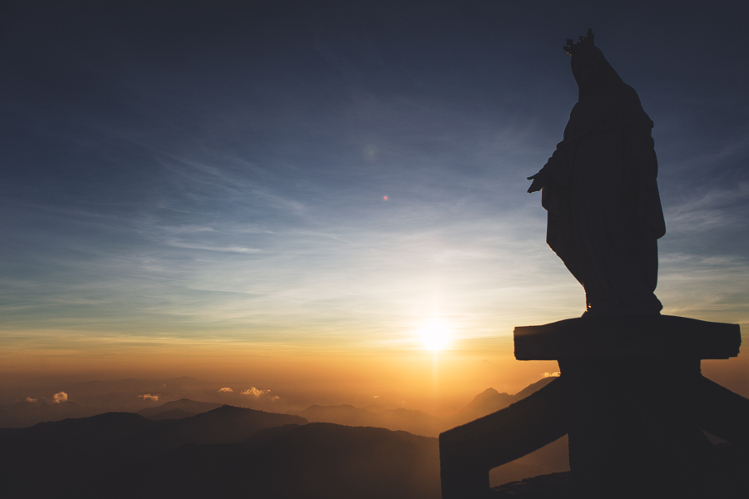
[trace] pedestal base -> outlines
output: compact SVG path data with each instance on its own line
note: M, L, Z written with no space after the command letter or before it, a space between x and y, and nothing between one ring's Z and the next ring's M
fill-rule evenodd
M547 325L515 328L516 358L526 360L559 360L561 377L525 399L498 412L440 434L441 472L443 499L490 497L487 471L533 451L569 433L572 484L575 495L582 499L655 498L749 497L749 489L740 485L725 487L726 483L740 483L727 475L713 455L712 447L702 430L749 449L749 401L704 378L699 371L701 358L725 358L739 354L740 332L738 326L664 316L573 319Z
M570 462L573 489L580 498L662 498L666 497L695 498L707 497L711 463L709 457L712 446L700 429L698 414L690 410L701 379L698 361L607 360L560 360L561 375L567 383L566 407L569 434Z

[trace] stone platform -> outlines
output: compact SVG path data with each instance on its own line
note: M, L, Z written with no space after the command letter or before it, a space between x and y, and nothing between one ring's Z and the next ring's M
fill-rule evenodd
M739 326L670 316L602 316L566 320L544 325L515 328L515 351L517 360L558 360L561 376L537 392L503 410L440 434L441 475L443 499L491 497L487 471L538 449L569 433L571 478L569 493L580 499L613 499L678 497L682 499L709 497L718 483L734 480L716 461L704 430L742 448L749 448L749 401L701 376L700 359L724 359L738 355L741 339ZM721 495L727 498L749 498L749 486L735 494Z
M675 316L659 315L615 315L569 319L543 325L516 327L514 331L515 357L519 360L554 360L574 358L666 358L725 359L738 356L741 340L740 328L738 324L716 323Z

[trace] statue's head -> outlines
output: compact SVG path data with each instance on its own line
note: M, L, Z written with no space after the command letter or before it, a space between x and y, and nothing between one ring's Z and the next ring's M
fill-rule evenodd
M580 36L578 42L568 39L564 49L571 57L571 64L573 75L578 85L580 99L610 86L623 83L621 79L605 58L601 50L594 46L594 36L592 29L588 29L587 36Z

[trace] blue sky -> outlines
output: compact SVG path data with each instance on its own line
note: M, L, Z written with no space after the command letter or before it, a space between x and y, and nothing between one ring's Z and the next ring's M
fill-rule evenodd
M543 165L559 140L577 94L563 42L593 27L598 45L624 80L636 89L653 122L667 232L660 244L659 296L669 314L747 325L749 294L749 172L748 44L742 30L748 8L736 2L712 2L674 8L647 3L481 2L225 2L75 3L7 2L2 9L0 57L2 145L0 243L0 343L11 351L40 348L82 351L97 343L143 345L167 341L221 342L331 349L412 348L416 329L433 317L441 317L454 331L453 349L479 348L474 340L509 337L513 326L580 316L584 308L584 292L545 243L545 214L538 195L527 195L527 178Z

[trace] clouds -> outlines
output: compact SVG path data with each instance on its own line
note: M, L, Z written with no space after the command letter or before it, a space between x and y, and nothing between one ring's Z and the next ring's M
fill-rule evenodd
M245 395L257 398L263 397L268 399L272 401L276 401L280 399L280 397L275 395L270 395L271 389L259 389L255 387L250 388L242 391L240 395Z
M250 397L254 399L260 399L272 401L276 401L280 399L280 397L275 395L271 395L271 389L260 389L253 386L251 387L240 391L237 395ZM216 393L224 394L228 395L234 393L234 389L230 387L221 387Z
M248 395L257 398L265 394L270 393L270 389L262 390L253 387L250 388L242 391L241 394L244 395Z
M60 32L54 11L38 14L35 26L8 23L12 40L33 39L67 61L59 70L21 43L8 65L3 119L14 135L6 149L0 229L9 243L0 248L0 309L4 324L22 332L50 328L95 337L170 339L336 349L389 348L425 317L437 313L449 316L461 338L509 335L513 324L581 314L584 293L545 245L545 214L538 198L525 195L526 178L544 163L561 134L577 92L560 44L575 33L575 14L551 4L538 12L522 3L500 15L487 2L447 3L424 20L420 12L377 4L378 15L365 23L356 11L376 8L368 1L332 20L326 11L303 6L277 16L257 16L238 6L220 12L203 6L185 14L202 28L197 33L170 22L172 14L157 7L145 17L135 8L122 13L138 30L95 28L71 10L68 29ZM619 72L638 91L654 121L669 234L660 245L665 263L679 255L740 257L747 243L746 209L746 143L743 68L724 62L745 52L746 41L696 40L688 28L664 33L663 27L702 25L705 20L681 11L676 21L654 12L633 42L625 13L598 32L601 46ZM206 12L219 18L229 37L202 23ZM731 281L733 300L740 303L748 285ZM700 269L665 265L667 277ZM683 54L712 54L697 65ZM716 12L729 26L741 19ZM100 45L116 48L117 56L97 50ZM147 43L164 36L174 44ZM747 266L730 268L746 278ZM35 88L50 88L41 101ZM66 349L62 339L50 348ZM516 48L518 32L526 42Z
M68 394L62 391L54 394L51 399L47 398L43 398L43 403L48 403L50 402L54 404L60 404L64 403L68 401ZM36 397L27 396L24 402L32 404L38 403L39 399Z
M702 189L696 198L682 199L679 203L668 207L665 214L668 221L668 230L680 236L692 236L696 234L710 232L720 234L721 229L742 229L746 233L747 226L746 217L743 216L743 209L749 202L749 181L738 183L732 186L723 188Z
M137 396L145 401L158 401L161 395L159 394L151 395L153 394L143 394Z

